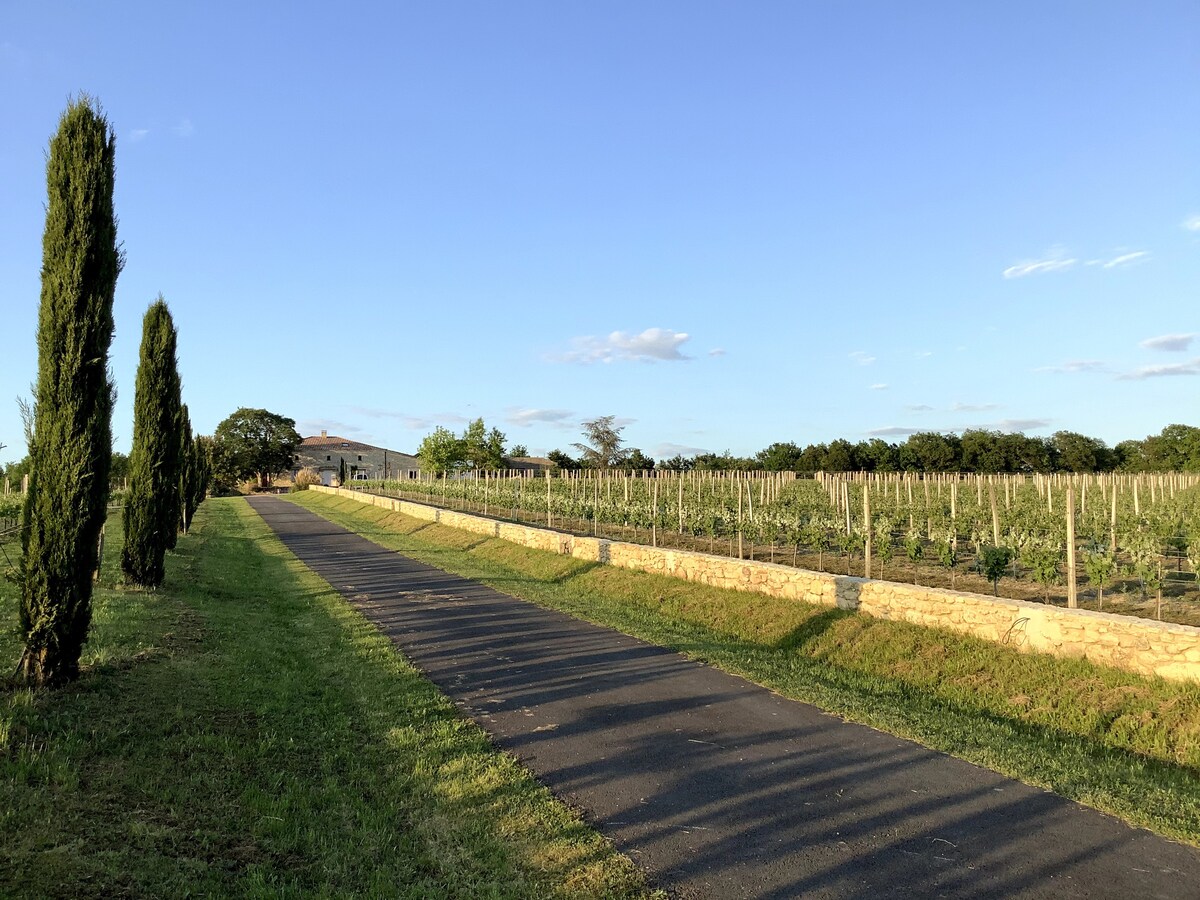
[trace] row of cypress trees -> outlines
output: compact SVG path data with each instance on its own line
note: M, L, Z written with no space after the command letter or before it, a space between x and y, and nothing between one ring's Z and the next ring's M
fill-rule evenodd
M112 452L111 418L115 389L108 366L116 280L124 264L113 203L116 137L95 100L85 95L72 101L62 116L47 158L47 198L38 329L38 372L27 435L31 462L29 487L23 511L20 624L25 644L16 677L32 686L53 686L77 678L81 654L91 621L92 580L99 563L100 537L107 513ZM127 580L150 587L162 582L164 551L173 546L207 491L210 455L204 438L193 438L176 365L176 330L161 296L146 313L135 397L134 445L122 564Z
M162 584L166 552L176 546L178 532L187 532L195 511L207 491L209 476L208 455L202 442L193 435L187 407L182 401L177 361L177 333L169 310L161 295L146 311L135 390L133 439L130 457L130 478L125 507L125 541L121 556L121 567L127 581L152 588Z

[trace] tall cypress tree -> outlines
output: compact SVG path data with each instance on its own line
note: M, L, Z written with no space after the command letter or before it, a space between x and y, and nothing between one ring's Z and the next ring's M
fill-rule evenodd
M176 356L177 335L167 305L160 296L148 309L144 319L140 358L135 387L133 440L130 458L130 480L125 509L125 540L121 560L122 570L130 582L149 587L158 586L163 580L165 551L174 545L179 519L180 441L180 386Z
M38 372L30 446L31 478L23 516L20 625L26 643L17 674L29 685L55 685L77 677L80 656L91 620L92 573L97 568L99 536L106 516L111 460L111 414L114 390L108 371L108 355L113 333L113 301L115 284L123 263L113 205L115 136L96 101L83 95L69 104L51 141L47 164L47 198L38 333Z
M180 533L187 535L195 508L194 501L196 482L199 476L198 463L187 404L182 404L181 410L179 500L179 518L178 525Z

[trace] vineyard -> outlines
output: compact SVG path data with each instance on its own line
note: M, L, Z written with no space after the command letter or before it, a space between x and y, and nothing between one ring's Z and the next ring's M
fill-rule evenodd
M819 473L813 478L778 472L619 472L587 471L532 477L527 473L473 473L459 477L349 483L354 489L588 535L715 553L847 575L865 576L1157 618L1200 625L1200 587L1195 576L1200 563L1200 476L1194 474L960 475L933 473Z

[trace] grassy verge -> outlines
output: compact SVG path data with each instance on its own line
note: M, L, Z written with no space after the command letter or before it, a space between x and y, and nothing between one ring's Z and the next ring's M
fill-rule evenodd
M1027 654L970 637L760 595L721 590L665 577L601 566L423 522L350 500L307 492L291 495L292 500L383 545L515 595L607 625L711 663L793 697L1062 794L1177 839L1200 845L1200 687L1144 678L1082 661Z
M124 588L117 584L118 534L110 533L83 678L57 693L0 689L0 896L57 897L166 896L353 896L424 897L642 896L645 888L636 868L506 756L396 653L391 644L285 550L242 499L204 503L192 533L169 558L167 582L155 593ZM0 580L0 662L11 667L18 653L15 585Z

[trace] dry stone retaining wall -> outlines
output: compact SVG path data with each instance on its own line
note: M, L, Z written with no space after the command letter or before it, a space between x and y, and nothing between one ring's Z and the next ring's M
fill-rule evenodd
M720 587L860 611L875 617L945 628L1024 649L1089 660L1143 674L1179 680L1200 681L1200 628L1077 609L1071 610L1035 603L919 586L807 571L777 564L732 559L697 552L659 548L592 537L575 536L545 528L517 524L356 491L318 486L310 488L475 533L497 537L523 546Z

